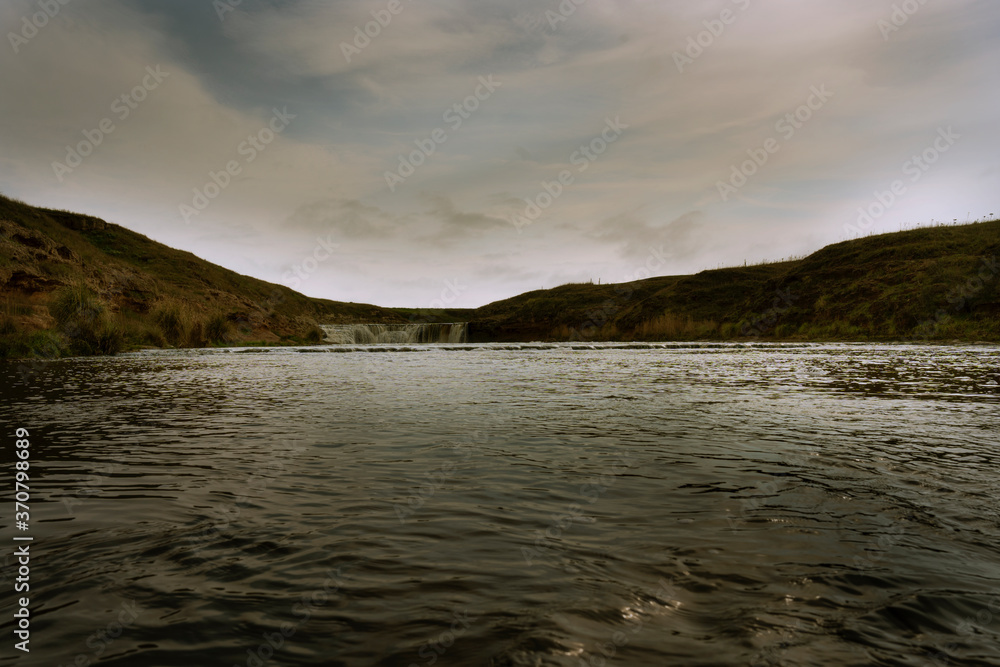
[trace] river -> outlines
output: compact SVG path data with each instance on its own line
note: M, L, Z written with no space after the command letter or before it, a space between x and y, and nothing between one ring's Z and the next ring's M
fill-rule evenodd
M3 545L3 664L135 666L390 665L1000 665L1000 348L993 346L906 346L834 344L488 345L471 344L156 351L3 367L4 470L13 471L14 428L30 432L30 654L13 650L14 577L13 472L4 475Z

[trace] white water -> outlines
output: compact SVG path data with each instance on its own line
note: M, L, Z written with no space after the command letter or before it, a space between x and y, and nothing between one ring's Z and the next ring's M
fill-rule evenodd
M366 324L334 325L322 325L326 342L337 344L368 344L391 343L395 344L432 343L463 343L467 341L467 323L386 324Z

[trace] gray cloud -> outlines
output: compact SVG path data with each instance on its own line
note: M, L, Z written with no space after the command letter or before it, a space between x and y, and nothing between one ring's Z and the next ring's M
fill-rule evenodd
M300 206L288 219L288 226L306 229L309 233L322 234L329 234L348 239L373 239L397 232L401 226L400 221L376 206L368 205L358 200L326 199Z
M458 211L449 197L441 194L423 193L423 197L430 206L425 212L427 216L442 223L440 232L431 238L436 241L453 241L456 237L481 236L486 232L500 230L508 231L510 227L509 220L498 217L475 212Z
M317 235L334 234L344 257L319 269L304 290L317 296L421 306L438 297L444 280L464 279L469 285L457 304L472 306L558 281L628 276L652 243L672 248L664 274L801 253L846 237L845 227L903 172L905 162L930 146L941 127L961 136L880 220L875 229L896 229L898 223L982 216L998 210L998 151L1000 6L986 0L928 3L884 37L892 6L849 0L832 5L785 0L704 3L589 0L562 21L548 22L559 2L480 0L403 1L403 9L349 60L343 48L387 3L378 1L245 0L221 21L210 3L199 0L92 0L69 4L15 52L8 38L1 59L0 189L29 201L97 214L222 264L275 282L314 247ZM141 83L147 66L159 66L171 74L123 119L111 111L114 101ZM116 127L61 181L52 169L108 116ZM447 135L401 185L390 191L385 176L439 128ZM508 221L566 171L572 180L521 233ZM186 221L179 211L234 159L241 169L208 205ZM296 116L251 162L239 147L266 127L276 107ZM490 75L503 84L454 128L444 115L474 94L479 77ZM772 137L780 147L724 201L718 189ZM777 124L805 104L813 86L826 86L834 95L787 137ZM584 167L573 159L616 116L629 128ZM0 34L17 33L37 7L31 0L10 0L0 5ZM736 19L715 37L704 32L726 7ZM707 44L679 72L676 60L698 37Z
M669 258L682 258L690 255L697 250L704 236L705 226L702 212L692 211L666 223L652 223L635 214L627 213L602 221L598 226L595 236L600 240L618 246L622 257L629 260L644 259L653 249Z

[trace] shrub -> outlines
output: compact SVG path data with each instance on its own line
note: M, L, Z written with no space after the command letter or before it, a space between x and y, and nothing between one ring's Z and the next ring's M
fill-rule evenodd
M179 304L171 302L160 304L155 310L153 314L153 320L158 327L164 339L171 345L178 345L181 341L186 328L184 315Z
M223 343L229 341L232 331L230 323L224 315L218 313L211 316L206 323L204 333L208 341L212 343Z
M59 358L66 353L66 348L58 336L49 331L38 331L33 333L18 332L6 335L0 335L0 358L27 359Z
M106 313L106 307L87 286L81 284L63 287L56 291L49 307L51 313L59 325L64 326L83 323L92 326L98 323Z
M207 342L204 335L203 326L200 321L196 321L191 327L188 333L187 342L187 347L194 348L201 348L206 346Z
M714 335L717 330L717 322L704 320L696 321L690 316L681 316L670 312L666 312L656 318L642 322L637 329L637 337L644 340L685 340Z
M162 348L167 346L167 342L158 328L154 326L150 326L143 331L140 339L143 344L150 345L156 347Z
M122 351L125 346L125 340L124 333L120 326L106 322L96 334L94 344L94 350L97 354L108 355L113 355Z
M790 337L796 332L797 328L793 325L786 323L778 324L774 331L774 337L780 339L785 339Z
M325 332L318 326L314 324L308 327L302 335L304 341L311 344L317 344L321 342L325 339Z
M66 337L69 351L74 354L85 356L101 354L111 355L120 352L126 345L122 327L110 321L107 307L86 285L78 284L62 288L55 293L49 307L51 313L58 323L61 333Z

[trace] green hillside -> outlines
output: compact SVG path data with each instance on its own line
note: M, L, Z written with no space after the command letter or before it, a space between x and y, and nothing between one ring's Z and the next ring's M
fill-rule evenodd
M472 341L765 339L799 340L1000 341L1000 221L924 228L868 237L831 245L799 260L706 271L693 275L657 277L618 285L573 284L530 292L475 309L428 310L382 307L309 298L290 289L236 273L94 217L34 207L0 195L0 357L51 357L69 354L102 354L140 347L316 343L323 337L318 324L468 321Z
M477 309L469 327L475 340L665 340L720 339L1000 341L1000 220L963 225L931 227L861 238L828 246L800 260L706 271L690 276L659 277L617 285L572 284L527 293Z
M0 356L53 356L54 352L83 354L112 351L142 346L318 342L317 323L404 322L402 315L376 306L309 298L286 287L245 276L154 241L142 235L91 216L38 208L0 195Z

